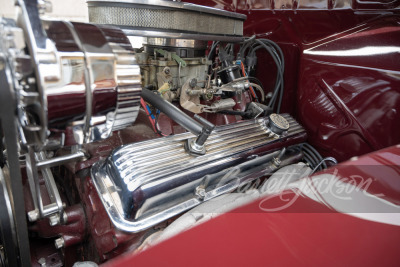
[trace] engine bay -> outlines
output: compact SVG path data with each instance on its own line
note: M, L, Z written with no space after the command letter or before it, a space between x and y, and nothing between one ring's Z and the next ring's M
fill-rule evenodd
M327 168L364 151L361 144L357 153L344 155L328 142L317 141L316 133L329 141L328 127L315 130L302 112L294 113L289 107L296 97L305 97L300 93L293 94L293 83L285 84L293 60L285 45L260 34L249 35L245 28L247 15L190 3L162 1L120 0L116 1L88 0L89 23L40 19L46 11L42 0L18 0L19 20L0 19L0 51L2 55L2 129L1 186L5 203L11 203L7 209L8 219L2 222L2 229L9 225L16 229L0 239L7 251L0 253L1 262L12 266L28 261L33 265L70 266L79 261L88 261L99 264L122 254L141 252L164 232L172 231L169 227L174 221L211 200L222 207L229 197L242 196L254 190L262 193L262 185L281 168L290 168L299 174L297 179ZM320 105L335 110L326 103L304 99L299 109L308 103L313 107ZM244 198L234 208L255 198ZM187 230L173 227L175 234ZM15 209L24 214L15 216ZM22 238L30 241L23 246ZM308 112L307 117L318 116ZM18 192L24 196L18 200Z

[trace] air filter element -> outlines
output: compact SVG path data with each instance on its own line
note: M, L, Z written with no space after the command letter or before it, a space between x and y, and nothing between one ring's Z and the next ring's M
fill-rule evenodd
M214 35L243 36L243 23L246 18L245 15L188 3L168 1L121 0L117 1L88 0L89 18L90 22L100 24L111 24L126 27L130 27L143 30L143 36L147 36L145 31L157 31L187 33L198 33Z

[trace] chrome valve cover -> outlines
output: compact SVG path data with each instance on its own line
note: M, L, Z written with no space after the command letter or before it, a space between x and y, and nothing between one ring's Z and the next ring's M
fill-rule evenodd
M178 214L214 197L233 190L242 184L246 183L278 168L274 162L279 162L282 166L300 159L300 155L289 151L282 159L273 161L281 153L277 150L306 141L306 134L303 128L288 114L282 115L289 122L289 129L281 135L277 135L268 128L268 118L253 119L216 127L205 144L207 152L205 155L196 157L189 155L184 148L184 144L187 139L195 137L190 133L186 133L135 143L123 146L115 150L105 161L96 163L92 169L92 178L110 218L116 227L124 231L137 232L152 226Z

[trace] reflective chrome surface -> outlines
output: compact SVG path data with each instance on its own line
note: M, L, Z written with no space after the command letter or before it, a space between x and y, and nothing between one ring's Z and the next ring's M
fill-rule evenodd
M42 145L46 142L48 126L47 111L47 101L45 92L50 83L54 80L53 74L58 67L58 60L56 56L56 49L53 43L47 37L43 29L39 18L38 7L34 0L32 3L24 0L16 0L21 10L18 15L19 26L23 29L25 40L32 62L32 67L36 77L36 92L30 92L26 92L23 87L17 89L20 95L27 95L30 93L34 100L29 100L28 104L23 97L20 106L27 106L33 102L34 109L28 111L23 108L19 109L19 116L21 125L28 135L33 135L32 139ZM48 74L49 70L51 74Z
M123 146L113 152L105 161L96 163L92 169L92 178L102 201L111 219L116 227L124 231L135 232L143 230L209 199L232 190L243 183L261 176L256 175L257 171L272 170L278 168L273 162L273 158L278 156L279 152L269 153L275 150L304 141L306 137L304 129L290 115L284 114L290 125L286 136L277 136L266 127L268 118L254 119L217 127L206 141L207 155L195 157L189 155L184 148L184 144L187 139L195 137L190 133L186 133ZM279 166L284 166L287 162L284 155Z
M140 71L135 59L133 49L127 37L120 29L107 26L98 26L90 24L61 21L41 21L35 12L36 8L34 4L25 5L21 0L20 5L22 10L19 21L22 29L25 33L25 40L15 39L22 43L21 52L26 42L33 60L32 64L29 56L19 52L15 57L17 68L22 68L15 83L18 99L18 114L21 138L24 145L35 145L38 149L46 146L49 130L56 129L61 130L72 129L73 137L69 141L69 145L86 143L109 137L112 131L121 129L130 125L134 122L138 114L141 89L140 76ZM18 37L17 31L14 36Z
M88 1L89 15L89 21L99 24L107 24L123 26L129 26L139 30L148 29L156 29L166 32L181 32L211 34L219 34L237 36L243 36L243 22L247 17L244 15L207 7L180 2L166 1L149 1L135 0L133 1Z
M106 116L113 116L112 120L113 122L112 131L119 130L131 125L136 119L139 110L140 104L141 84L140 69L136 62L136 60L129 40L122 32L122 31L114 27L106 26L98 26L105 36L114 54L115 58L114 64L116 81L117 83L117 91L116 112Z
M120 0L116 1L104 0L88 0L87 2L89 6L114 5L118 6L129 5L134 5L149 6L152 8L166 8L181 9L212 14L216 15L223 16L244 20L248 17L246 15L232 12L216 8L188 3L175 1L148 0Z
M49 84L44 92L48 107L48 117L49 125L53 127L73 127L75 143L80 144L108 138L112 131L121 129L130 125L134 122L138 113L141 89L140 80L140 71L135 60L133 50L127 37L117 28L81 23L76 23L56 21L44 21L43 23L49 40L53 41L57 50L56 54L57 62L54 66L42 66L47 68L40 73Z

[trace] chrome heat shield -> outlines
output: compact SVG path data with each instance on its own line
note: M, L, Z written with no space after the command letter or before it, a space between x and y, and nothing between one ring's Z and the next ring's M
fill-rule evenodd
M276 135L267 128L268 118L253 119L216 127L206 142L207 154L197 157L189 155L184 148L184 144L187 139L195 137L190 133L185 133L122 146L117 149L105 160L97 163L93 166L91 176L105 208L113 224L120 230L131 232L138 232L160 223L203 202L225 193L229 192L250 181L269 174L278 168L301 160L301 152L288 149L281 159L278 166L273 159L277 157L281 149L304 142L307 136L305 131L289 114L282 114L290 124L288 131L281 136Z

